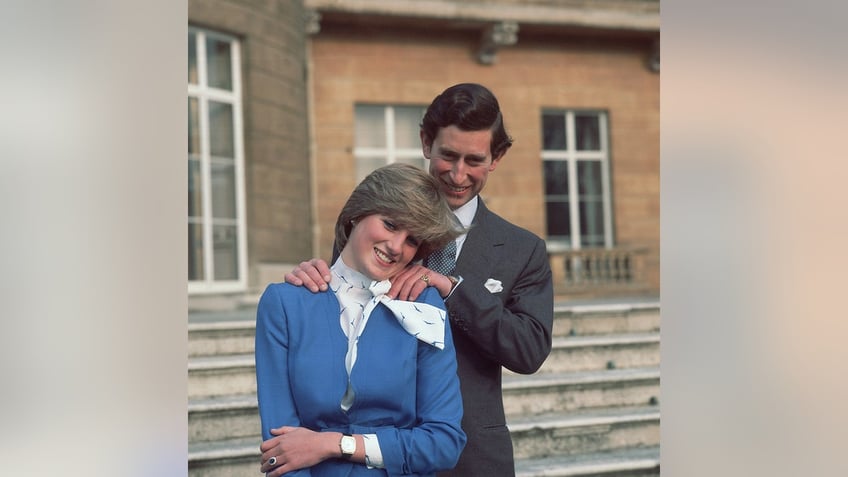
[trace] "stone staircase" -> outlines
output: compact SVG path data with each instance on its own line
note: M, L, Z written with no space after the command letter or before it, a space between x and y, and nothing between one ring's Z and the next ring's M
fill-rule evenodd
M504 370L504 401L508 424L513 437L517 476L584 476L627 477L659 475L659 338L660 314L658 301L633 300L602 303L560 303L555 306L554 341L550 357L536 375L524 376ZM189 319L188 412L189 449L188 464L190 477L254 476L258 474L260 436L253 359L254 309L223 313L193 313Z

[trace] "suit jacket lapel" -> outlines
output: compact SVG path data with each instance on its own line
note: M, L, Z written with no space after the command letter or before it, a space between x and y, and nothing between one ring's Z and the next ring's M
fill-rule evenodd
M497 229L490 220L492 213L487 209L481 197L479 198L477 211L472 222L472 227L468 234L458 257L456 275L462 275L471 271L479 273L484 271L488 277L488 272L499 259L500 250L502 250L503 241L499 235Z

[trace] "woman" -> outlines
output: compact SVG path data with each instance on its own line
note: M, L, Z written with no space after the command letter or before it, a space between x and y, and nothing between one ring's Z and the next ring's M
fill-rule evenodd
M388 279L415 261L455 239L463 231L440 194L438 183L427 173L411 165L393 164L373 171L356 188L341 211L336 224L336 241L342 252L332 268L331 293L314 294L307 289L282 283L269 285L258 304L256 335L256 364L259 406L263 437L261 470L272 477L295 471L292 475L431 475L454 466L467 439L460 426L462 411L454 348L441 296L430 286L415 303L392 300L382 295L390 288Z

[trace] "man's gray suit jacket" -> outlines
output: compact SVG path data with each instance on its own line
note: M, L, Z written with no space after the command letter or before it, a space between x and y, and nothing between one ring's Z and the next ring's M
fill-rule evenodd
M553 296L551 272L544 241L532 233L508 222L489 210L481 199L470 229L458 257L455 274L464 279L446 301L450 324L453 331L464 410L462 426L468 437L468 442L455 469L439 476L477 476L494 477L514 475L513 449L509 431L506 426L502 396L502 366L518 373L529 374L537 371L551 351L553 312Z

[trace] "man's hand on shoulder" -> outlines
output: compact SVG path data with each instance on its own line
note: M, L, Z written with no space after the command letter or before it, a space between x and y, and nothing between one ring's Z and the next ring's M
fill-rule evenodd
M312 260L302 262L290 272L285 275L285 282L295 286L306 286L311 292L325 291L328 289L328 285L331 279L329 267L325 261L317 258L310 259Z
M433 286L438 290L440 295L444 298L449 294L454 284L450 280L450 279L421 265L414 264L407 267L395 276L391 278L392 285L388 293L389 296L399 300L411 301L415 301L427 286Z

